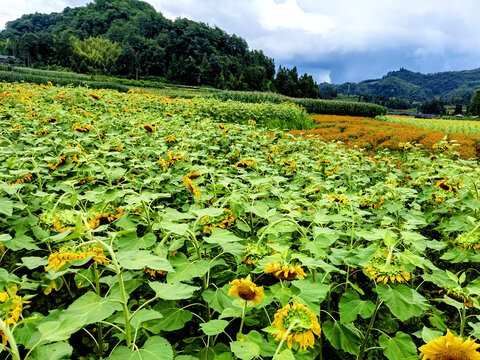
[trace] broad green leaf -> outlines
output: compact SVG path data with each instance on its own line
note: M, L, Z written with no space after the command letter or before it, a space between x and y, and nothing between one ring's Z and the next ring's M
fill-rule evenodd
M334 322L328 320L322 323L322 328L324 332L325 336L330 342L333 347L338 350L340 349L344 351L354 355L358 355L361 341L360 333L353 324L342 324L336 321Z
M205 290L202 294L203 299L207 302L212 309L220 313L221 313L227 308L233 308L233 303L234 297L227 294L231 286L227 284L222 287L215 290Z
M427 343L434 339L444 335L443 331L434 330L424 326L422 330L422 331L421 335L424 342Z
M282 351L273 358L273 360L295 360L295 357L290 349L286 349Z
M379 345L383 348L384 354L389 360L403 360L417 354L417 348L409 335L402 332L398 331L394 337L389 338L383 334L379 338Z
M232 341L234 342L230 342L230 347L232 351L239 359L246 360L250 360L256 357L260 356L260 347L257 343L250 342L244 341L246 342L238 341Z
M210 266L209 261L205 260L201 260L197 261L193 261L191 262L187 261L178 265L174 266L175 272L167 274L167 282L174 282L189 281L196 277L201 277L209 270Z
M214 228L210 237L206 237L204 238L207 243L214 244L223 245L224 243L237 242L243 240L231 232L231 231L219 228Z
M155 321L162 318L164 316L158 312L154 310L148 309L143 308L136 313L135 314L131 320L131 324L134 328L138 329L139 328L146 322L151 321Z
M157 224L160 228L165 230L174 234L181 235L181 236L185 235L188 229L189 229L189 225L187 224L181 223L177 223L166 220L164 220Z
M161 270L169 272L174 272L173 268L167 259L161 257L153 254L148 251L120 251L118 254L118 260L121 266L127 269L132 270L139 270L148 267L155 270Z
M10 199L3 197L1 198L0 199L0 214L2 214L8 216L12 216L14 204Z
M425 298L417 292L407 286L402 284L395 287L391 287L382 284L377 287L377 292L379 297L388 307L392 313L395 316L402 321L404 321L414 316L421 316L430 306Z
M48 265L48 261L46 258L36 257L23 257L22 259L21 257L22 263L22 264L28 268L30 270L41 266L45 266Z
M299 289L300 291L299 297L306 300L313 302L318 303L322 302L326 297L330 289L330 285L315 282L315 283L308 279L298 280L292 282L292 285Z
M121 346L117 347L107 359L112 360L173 360L173 352L172 348L170 344L167 340L162 337L158 336L149 337L141 349L138 349L134 351L125 346Z
M57 320L49 321L49 317L45 318L46 321L39 325L38 329L42 337L44 343L66 340L75 332L87 325L101 321L111 315L116 311L122 309L120 304L101 297L92 292L87 292L73 303L65 310L61 313Z
M161 314L162 318L151 321L147 321L142 326L152 333L157 334L161 331L173 331L181 329L184 327L185 323L191 320L193 315L190 311L182 309L176 306L174 302L162 301L155 306L154 310Z
M209 208L202 209L196 210L192 210L192 212L200 218L205 217L203 216L215 217L219 216L225 213L223 208L215 208L211 207Z
M205 290L202 294L203 299L209 304L212 309L220 313L227 308L233 307L233 303L234 297L228 295L228 291L231 286L227 284L220 288L215 290Z
M53 360L70 359L73 350L72 346L65 342L56 342L51 344L45 345L41 345L35 348L31 355L29 357L30 360L46 360L44 359Z
M192 297L194 292L200 288L182 283L167 283L169 284L158 282L150 282L149 285L155 292L157 297L166 300L173 300L188 299Z
M357 292L352 290L350 290L342 295L339 304L340 319L343 324L356 321L358 315L365 319L369 318L373 313L375 309L374 302L361 300Z
M32 237L28 236L21 232L16 232L16 234L14 238L10 240L4 241L3 242L4 245L11 250L16 251L23 249L30 250L38 250L39 248L35 243L34 239Z
M202 323L201 322L200 327L205 334L210 336L219 334L223 332L227 326L228 326L229 322L224 320L212 320L206 323Z

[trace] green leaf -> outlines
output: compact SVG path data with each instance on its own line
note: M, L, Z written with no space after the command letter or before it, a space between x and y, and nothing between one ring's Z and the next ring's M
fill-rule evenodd
M0 197L0 214L2 214L8 216L12 216L14 204L10 199L2 197L1 199Z
M223 245L224 243L237 242L243 240L231 232L231 231L219 228L214 228L210 237L208 237L204 238L207 243L214 244Z
M169 284L158 282L150 282L149 285L155 292L157 297L161 298L165 300L173 300L188 299L192 297L194 292L200 288L182 283L167 283Z
M173 352L172 348L170 344L167 340L162 337L158 336L154 336L147 339L147 340L141 349L138 349L132 352L127 346L121 346L117 347L107 359L112 360L173 360Z
M205 323L201 323L200 326L202 330L205 334L210 336L219 334L223 332L227 326L228 326L229 322L224 320L212 320L210 321Z
M375 309L375 306L373 302L369 301L360 300L359 294L355 291L351 290L342 295L339 304L340 319L343 324L356 321L358 315L365 319L369 318L373 313Z
M48 265L48 261L46 258L36 257L23 257L22 259L21 257L22 263L22 264L28 268L30 270L41 266L45 266Z
M285 349L272 359L275 360L295 360L295 357L290 349Z
M139 310L131 319L131 325L136 329L140 328L140 326L146 322L151 321L155 321L162 318L163 316L162 314L154 310L144 308L144 309Z
M22 232L16 232L16 234L14 238L10 240L6 241L3 241L4 245L11 250L16 251L23 249L30 250L38 250L39 248L35 243L34 239L31 237L26 235Z
M161 314L163 318L152 321L149 321L143 324L143 327L152 333L157 334L161 331L173 331L181 329L184 327L185 323L191 320L193 315L190 311L182 309L177 306L172 302L163 301L157 304L154 308L154 310Z
M196 210L192 210L192 212L198 216L200 218L205 217L203 216L215 217L219 216L225 213L223 208L216 208L210 207L208 208Z
M403 360L417 354L417 348L409 335L399 331L395 335L395 337L389 338L383 334L379 338L379 345L383 348L384 354L389 360Z
M56 343L45 345L41 345L35 348L31 355L30 354L29 359L34 360L44 360L46 359L51 360L70 359L73 350L72 346L65 342L56 342Z
M119 251L118 256L118 260L121 266L127 269L132 270L139 270L148 267L155 270L161 270L169 272L173 272L174 270L168 260L159 256L153 254L148 251L140 251Z
M336 321L334 322L328 320L322 323L322 326L325 336L330 342L333 347L338 350L342 350L354 355L358 355L360 346L361 340L360 334L353 324L342 324Z
M421 335L424 342L427 343L434 339L444 335L443 331L434 330L424 326L422 330L422 331Z
M181 236L185 235L185 234L189 228L188 224L178 223L172 222L167 220L163 220L158 224L160 228L164 229L165 230L174 234L181 235Z
M216 289L215 291L211 290L207 290L202 293L203 298L209 305L212 309L220 313L221 313L227 308L233 308L233 303L234 297L227 294L231 286L227 284L220 288Z
M392 313L395 316L402 321L404 321L414 316L421 316L430 306L425 298L417 292L407 286L402 284L392 288L384 284L377 286L377 292L379 297L388 307Z
M232 341L234 342L230 342L230 347L233 353L239 358L243 360L250 360L256 357L260 356L260 346L257 344L252 342Z
M116 311L121 309L121 305L117 303L101 297L92 292L87 292L73 303L65 310L64 310L56 320L49 321L49 317L45 318L46 321L39 325L38 330L42 336L43 342L52 342L66 340L74 333L87 325L101 321L111 315Z
M209 261L205 260L195 261L191 262L187 261L175 266L175 272L167 274L167 282L174 282L189 281L196 277L201 277L209 270L210 266Z

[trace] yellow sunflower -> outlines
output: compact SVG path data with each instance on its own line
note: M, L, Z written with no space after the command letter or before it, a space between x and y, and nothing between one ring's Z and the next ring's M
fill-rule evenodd
M263 286L258 286L250 280L241 278L243 279L236 279L229 283L229 284L233 286L229 289L228 295L232 295L236 296L239 301L243 300L252 302L254 306L262 301L262 297L264 296Z
M370 278L378 283L382 282L386 285L389 281L392 283L401 283L405 281L409 281L411 277L404 267L395 256L392 256L388 264L385 258L386 256L382 257L377 256L371 260L368 265L364 266L364 271Z
M265 266L264 273L269 274L267 273L272 273L276 277L281 280L288 280L290 281L298 277L303 280L306 276L306 275L303 269L300 265L295 266L283 265L276 261L272 263L267 263Z
M480 347L480 344L476 344L476 341L469 338L465 341L460 337L455 337L447 328L447 334L438 338L432 340L419 348L420 355L423 356L422 360L480 360L480 353L475 350Z
M294 344L298 344L300 350L307 349L307 347L314 347L315 338L314 335L320 336L321 330L317 317L305 306L299 303L295 302L292 305L288 304L278 311L275 315L272 325L276 326L281 331L275 335L275 340L280 341L287 332L288 329L291 329L286 338L287 346L291 349Z

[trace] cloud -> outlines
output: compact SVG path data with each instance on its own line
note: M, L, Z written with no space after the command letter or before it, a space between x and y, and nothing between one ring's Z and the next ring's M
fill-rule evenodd
M354 0L321 1L311 0L145 0L168 18L184 17L219 27L230 34L235 34L246 39L251 49L263 50L266 55L275 59L276 65L296 65L300 73L307 71L318 81L328 76L332 81L357 81L367 78L380 77L388 71L404 67L415 71L432 72L479 67L480 39L478 35L478 15L480 11L480 2L475 0L406 0L402 1ZM94 0L17 0L2 9L0 17L0 29L5 21L15 19L26 13L60 11L66 6L82 5Z

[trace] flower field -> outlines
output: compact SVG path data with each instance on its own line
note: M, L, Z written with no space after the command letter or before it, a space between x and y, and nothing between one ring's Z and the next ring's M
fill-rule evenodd
M462 120L456 120L434 119L420 119L409 117L386 116L382 116L378 118L391 123L400 124L413 125L425 129L429 129L455 133L473 134L476 135L480 134L480 121Z
M461 132L458 127L450 127L450 132L447 128L447 121L441 120L428 120L424 123L423 120L398 118L398 123L393 123L390 117L378 117L382 120L374 120L370 118L346 116L322 115L313 115L316 125L314 129L292 131L293 134L309 137L314 136L327 142L334 141L341 141L349 147L355 147L368 150L391 149L400 149L404 143L416 144L427 151L434 150L434 145L445 139L452 141L454 150L463 158L477 157L480 146L480 134L474 133L466 134ZM445 123L444 127L439 125L437 130L431 130L428 121Z
M444 133L420 136L420 129L366 119L312 117L318 122L317 129L285 132L271 128L284 123L296 128L313 126L304 111L292 104L247 104L198 98L183 100L136 92L124 94L113 91L25 84L0 84L0 353L3 359L154 359L162 360L299 359L478 359L480 315L480 235L479 164L467 138L444 138Z

